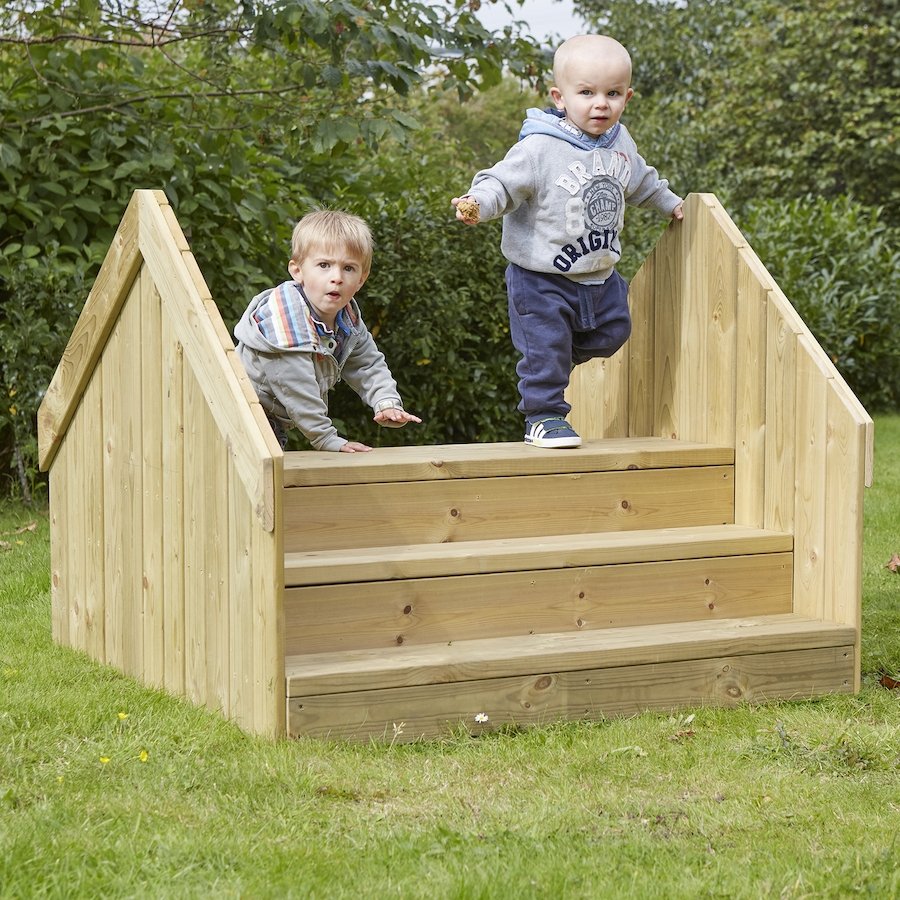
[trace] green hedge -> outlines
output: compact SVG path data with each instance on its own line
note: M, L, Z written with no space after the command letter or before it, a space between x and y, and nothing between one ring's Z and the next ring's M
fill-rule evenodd
M871 411L900 409L900 344L895 326L900 317L900 233L884 223L881 210L866 207L845 196L834 199L808 197L790 201L766 200L753 205L739 221L752 246L864 406Z

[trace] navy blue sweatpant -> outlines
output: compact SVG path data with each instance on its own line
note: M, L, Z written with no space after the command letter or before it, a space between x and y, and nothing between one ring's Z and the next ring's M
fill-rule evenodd
M603 284L581 285L561 275L534 272L511 263L506 269L511 335L514 346L521 356L516 369L521 400L518 407L528 422L543 418L568 416L571 406L563 399L572 368L593 358L612 356L625 342L631 333L631 320L627 304L628 285L615 270Z

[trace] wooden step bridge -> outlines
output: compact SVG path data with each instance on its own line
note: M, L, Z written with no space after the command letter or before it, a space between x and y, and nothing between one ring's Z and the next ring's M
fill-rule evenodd
M688 197L684 223L671 223L631 284L633 335L619 355L578 368L569 391L573 423L586 440L578 450L548 451L513 443L387 448L360 455L280 451L233 349L232 341L163 192L136 190L47 393L39 415L40 462L50 472L53 638L141 680L210 707L257 734L412 740L436 737L462 725L476 733L486 729L689 707L800 698L859 690L863 490L872 481L872 421L712 194Z

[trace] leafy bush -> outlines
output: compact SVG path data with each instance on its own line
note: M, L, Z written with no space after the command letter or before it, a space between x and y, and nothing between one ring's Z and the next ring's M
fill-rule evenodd
M0 289L4 296L4 316L0 321L0 468L6 475L8 491L29 502L42 483L37 474L36 416L39 405L69 338L87 293L83 267L59 261L56 247L51 246L43 256L22 260L7 269Z
M868 208L847 197L832 199L808 197L791 201L766 200L753 205L739 223L752 246L863 404L871 410L900 409L900 342L897 338L897 323L900 319L900 255L897 231L884 223L880 209Z

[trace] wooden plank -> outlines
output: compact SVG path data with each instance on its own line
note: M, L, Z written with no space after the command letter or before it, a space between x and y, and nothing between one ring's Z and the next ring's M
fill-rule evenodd
M164 687L179 696L185 693L185 553L185 501L183 359L182 347L175 336L167 319L163 317L161 321L161 344L164 396L162 411L162 472L163 506L162 537L164 596L163 616L164 624Z
M628 351L624 348L608 359L595 359L576 368L572 377L573 381L566 395L572 409L569 419L576 431L582 436L583 440L626 437L628 432Z
M678 355L679 363L674 399L679 438L707 442L709 438L709 411L710 361L717 347L709 347L710 325L713 316L710 274L714 261L713 243L718 231L710 213L707 195L694 195L687 209L683 225L684 241L682 246L683 270L683 305Z
M727 524L693 527L580 534L542 535L537 537L364 548L294 552L285 554L285 585L292 586L326 584L532 570L763 553L791 552L793 545L792 535Z
M461 641L479 638L541 634L776 614L791 611L792 554L785 553L489 574L305 587L286 591L286 651L289 655Z
M765 462L766 412L767 307L768 289L761 281L756 258L744 247L739 250L737 263L736 336L735 457L735 522L762 528L765 518Z
M817 356L806 335L798 335L796 351L796 382L794 482L795 593L795 611L812 618L824 618L825 552L825 500L827 421L827 386L830 374L819 367Z
M255 518L249 501L239 483L233 460L228 459L228 524L229 604L228 613L229 623L230 661L229 716L240 726L251 732L255 730L253 683L254 666L253 653L254 605L253 571L255 562L252 553L252 524Z
M361 740L407 741L444 736L461 724L476 734L506 725L533 726L564 720L592 720L633 715L648 710L670 711L692 706L733 706L779 700L811 699L832 693L849 693L853 659L852 645L747 655L563 672L548 672L510 678L484 679L457 684L441 684L290 699L290 734Z
M285 491L284 506L285 550L292 551L534 536L546 534L581 533L727 523L733 521L733 484L731 467L707 467L530 477L527 482L514 478L298 488Z
M173 237L171 218L159 204L159 197L149 192L139 192L140 248L163 299L163 304L208 406L230 452L234 456L237 470L260 519L269 531L273 526L274 488L271 452L246 402L243 391L221 347L221 321L214 325L212 319L214 305L207 302L210 298L199 293L199 286L184 260L190 255Z
M626 346L629 354L628 413L628 437L640 437L654 434L653 412L655 405L654 391L655 369L654 353L656 309L656 281L655 270L657 254L654 250L639 269L630 286L630 306L632 318L632 334Z
M143 587L142 583L143 521L142 455L143 431L141 376L142 354L140 281L136 280L123 306L103 357L103 431L105 435L104 506L106 518L106 613L108 662L138 679L143 674Z
M283 736L286 732L286 689L284 663L284 581L283 504L281 500L284 491L276 491L273 531L267 531L257 523L252 532L253 588L252 599L254 611L254 622L252 638L254 667L253 687L255 732L272 737ZM275 483L280 486L283 476L281 469L282 458L274 457Z
M666 229L656 246L654 273L655 317L653 326L655 367L653 387L654 409L654 435L674 439L684 439L679 418L678 398L681 388L679 377L681 365L687 365L682 358L681 335L685 326L684 319L687 299L684 284L683 261L684 222ZM685 207L685 217L688 223L698 210L694 198L688 198Z
M858 660L860 647L863 557L863 499L866 459L868 451L868 431L865 422L859 422L843 396L842 383L832 380L828 382L827 399L828 434L826 447L827 471L825 486L825 527L824 542L827 565L824 585L825 603L824 614L829 620L849 625L856 630L855 646ZM854 691L860 689L860 671L858 665L854 674Z
M774 292L770 292L767 311L766 406L766 470L764 528L792 532L794 525L794 423L796 407L795 392L796 336L780 304L772 302Z
M200 484L196 486L202 494L204 509L204 528L202 538L204 581L204 604L206 639L206 703L209 708L228 714L230 706L231 661L229 583L231 561L228 556L229 495L242 489L239 477L235 482L229 481L229 457L217 425L209 409L203 406L199 416L201 427L198 443L198 454L202 459L202 474Z
M793 613L709 622L687 622L571 633L540 634L396 648L287 656L285 667L289 697L324 695L361 690L432 684L457 684L490 676L499 678L528 675L537 672L556 672L656 664L670 662L853 645L856 633L853 627L806 619Z
M500 477L514 475L570 474L586 472L733 464L734 448L652 437L589 440L580 448L563 451L548 451L526 445L522 442L466 444L380 448L364 454L340 454L318 451L294 451L284 454L284 487L385 482L418 481Z
M185 365L183 369L184 425L184 551L185 695L197 705L208 705L206 669L207 649L206 617L207 577L206 537L210 527L206 502L206 480L208 474L204 468L205 459L202 442L204 431L205 400L193 372Z
M127 208L100 269L42 402L38 414L38 437L39 463L42 470L48 470L61 440L90 378L141 262L138 244L138 221L137 202L134 196Z
M69 606L71 589L69 571L69 552L77 552L77 548L73 548L69 535L72 520L69 513L68 487L70 483L68 471L71 466L68 458L73 444L63 436L49 472L49 530L51 565L51 629L53 641L62 646L72 646L69 630Z
M72 521L79 521L82 530L77 542L81 556L85 608L84 613L85 639L81 646L94 660L103 661L107 658L105 624L107 607L114 602L107 592L105 573L105 553L112 534L106 529L106 481L103 444L96 438L104 433L103 405L103 378L98 370L88 383L77 413L79 440L81 451L74 475L75 482L70 479L69 490L79 506L79 515Z
M716 199L712 197L708 208L710 219L714 226L708 236L707 267L705 282L707 294L707 403L707 441L735 446L737 327L737 285L738 251L747 243Z
M161 310L161 299L146 271L140 277L142 365L141 369L142 461L142 508L143 560L142 564L143 656L143 681L153 687L163 687L165 683L164 568L163 536L164 527L163 492L163 364Z

